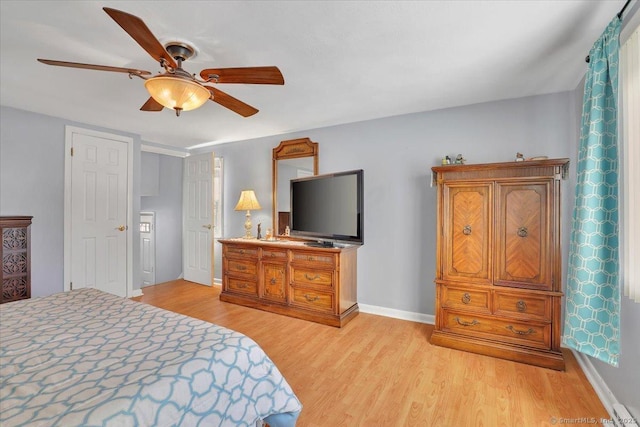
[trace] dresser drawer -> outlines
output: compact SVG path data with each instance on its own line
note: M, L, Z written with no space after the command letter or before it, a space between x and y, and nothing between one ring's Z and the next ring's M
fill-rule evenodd
M229 256L236 256L246 258L250 257L251 258L258 258L258 253L259 247L244 246L224 245L224 255Z
M301 268L293 266L292 269L292 283L297 284L317 286L325 288L332 288L333 282L333 271L323 270L317 270L305 268Z
M333 303L334 297L333 293L317 291L306 288L301 288L291 287L291 304L304 308L318 311L331 312L333 308Z
M333 253L321 252L299 251L293 252L292 262L303 265L306 265L312 267L329 268L333 268L335 265L335 257Z
M227 279L227 289L229 292L233 292L257 296L257 282L254 280L247 280L229 277Z
M271 249L263 249L262 254L262 259L266 261L279 261L286 262L288 259L288 254L287 250Z
M229 274L237 273L255 276L257 273L257 265L255 261L249 260L244 260L229 258L227 261L227 270Z
M443 315L443 329L455 333L474 337L490 339L544 349L551 349L551 324L547 323L525 322L520 322L510 319L495 317L491 317L453 311L444 310Z
M536 319L544 321L551 321L551 296L526 294L515 292L505 292L495 291L493 298L494 313L498 315L526 319Z
M461 288L453 286L441 285L441 304L443 308L451 308L488 313L490 312L489 309L490 294L488 290L472 289L471 287Z

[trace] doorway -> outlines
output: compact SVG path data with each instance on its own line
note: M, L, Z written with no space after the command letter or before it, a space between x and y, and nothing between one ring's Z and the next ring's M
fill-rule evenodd
M190 281L209 286L213 285L214 230L215 220L213 204L214 180L214 152L186 157L184 161L183 198L183 263L184 279Z

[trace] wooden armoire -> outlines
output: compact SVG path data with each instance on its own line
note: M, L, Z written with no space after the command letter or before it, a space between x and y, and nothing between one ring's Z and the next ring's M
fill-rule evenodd
M562 284L561 277L560 222L560 184L568 170L569 159L548 160L479 164L437 166L432 169L437 188L436 324L431 339L434 344L559 370L564 370L564 361L560 348Z

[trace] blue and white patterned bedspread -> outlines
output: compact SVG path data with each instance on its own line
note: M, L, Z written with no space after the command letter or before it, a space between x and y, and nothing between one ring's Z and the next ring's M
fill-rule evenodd
M0 426L66 426L254 426L270 414L291 413L292 427L302 406L274 364L254 341L243 334L202 321L91 289L82 289L46 297L3 304L0 308Z

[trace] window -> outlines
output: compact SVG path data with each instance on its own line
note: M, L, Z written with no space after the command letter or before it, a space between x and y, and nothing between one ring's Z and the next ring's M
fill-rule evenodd
M140 232L143 233L150 233L151 231L151 223L147 222L140 222Z
M640 171L640 39L640 26L636 26L627 40L623 42L620 51L620 76L621 128L620 134L621 160L620 164L622 171L621 175L620 236L620 256L621 260L620 283L623 284L624 294L634 301L640 304L640 246Z

